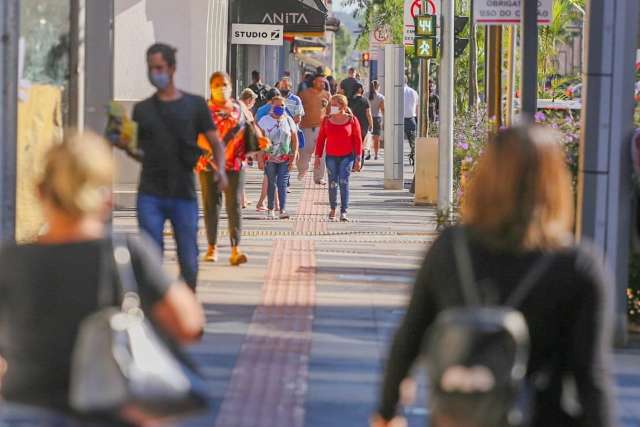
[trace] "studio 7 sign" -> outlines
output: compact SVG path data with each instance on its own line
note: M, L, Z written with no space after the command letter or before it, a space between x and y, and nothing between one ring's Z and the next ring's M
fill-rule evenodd
M474 22L479 25L496 25L521 24L521 0L475 0L474 5ZM538 0L538 25L547 25L551 24L553 0Z
M284 31L282 25L240 24L232 24L231 40L231 44L257 45L264 45L279 46L283 45L283 35Z

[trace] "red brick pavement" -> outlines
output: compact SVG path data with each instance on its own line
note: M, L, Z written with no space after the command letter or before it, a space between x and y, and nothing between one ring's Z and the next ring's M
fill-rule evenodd
M315 246L312 240L292 239L274 241L262 291L262 301L255 311L231 377L215 426L220 427L302 427L304 423L304 404L306 396L309 356L311 349L313 314L315 302ZM326 188L313 185L312 177L308 177L294 223L295 235L313 235L327 230L327 222L323 221L326 209L320 202L326 198Z

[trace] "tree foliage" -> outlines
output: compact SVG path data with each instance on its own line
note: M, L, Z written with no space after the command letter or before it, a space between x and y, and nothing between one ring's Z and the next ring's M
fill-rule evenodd
M344 25L341 25L336 33L335 37L336 49L336 71L339 72L341 71L344 64L344 61L348 58L353 47L353 40L351 34Z

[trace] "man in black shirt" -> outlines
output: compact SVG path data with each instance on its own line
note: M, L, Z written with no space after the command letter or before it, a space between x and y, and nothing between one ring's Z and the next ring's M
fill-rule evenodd
M364 88L362 84L358 83L354 86L354 96L349 101L349 107L359 122L363 141L367 134L373 130L373 120L369 102L365 96L364 98ZM363 147L362 154L362 160L361 164L364 165L364 160L370 159L370 155L365 151L368 151L368 147Z
M348 69L348 77L340 82L340 89L341 93L345 95L349 101L354 95L356 85L361 83L355 78L356 72L355 68L352 67Z
M262 82L260 72L255 69L252 73L252 83L249 87L257 96L256 102L252 110L255 116L255 114L260 107L264 105L267 101L266 97L269 87Z
M192 289L196 288L198 267L197 227L198 223L198 207L195 188L194 168L201 152L196 143L199 134L204 134L210 145L217 167L217 183L221 189L227 188L227 180L224 167L224 148L219 138L204 98L178 90L173 82L176 68L175 49L165 44L155 44L147 50L147 62L150 83L157 89L155 94L135 105L132 118L138 125L139 150L134 152L123 144L117 145L142 164L138 193L137 208L139 227L145 232L163 249L163 233L165 221L170 220L174 232L181 274L185 281Z

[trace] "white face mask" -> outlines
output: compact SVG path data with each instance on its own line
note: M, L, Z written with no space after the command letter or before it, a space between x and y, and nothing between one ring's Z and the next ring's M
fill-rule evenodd
M331 106L330 109L330 114L332 115L339 114L340 112L340 108L337 106Z

